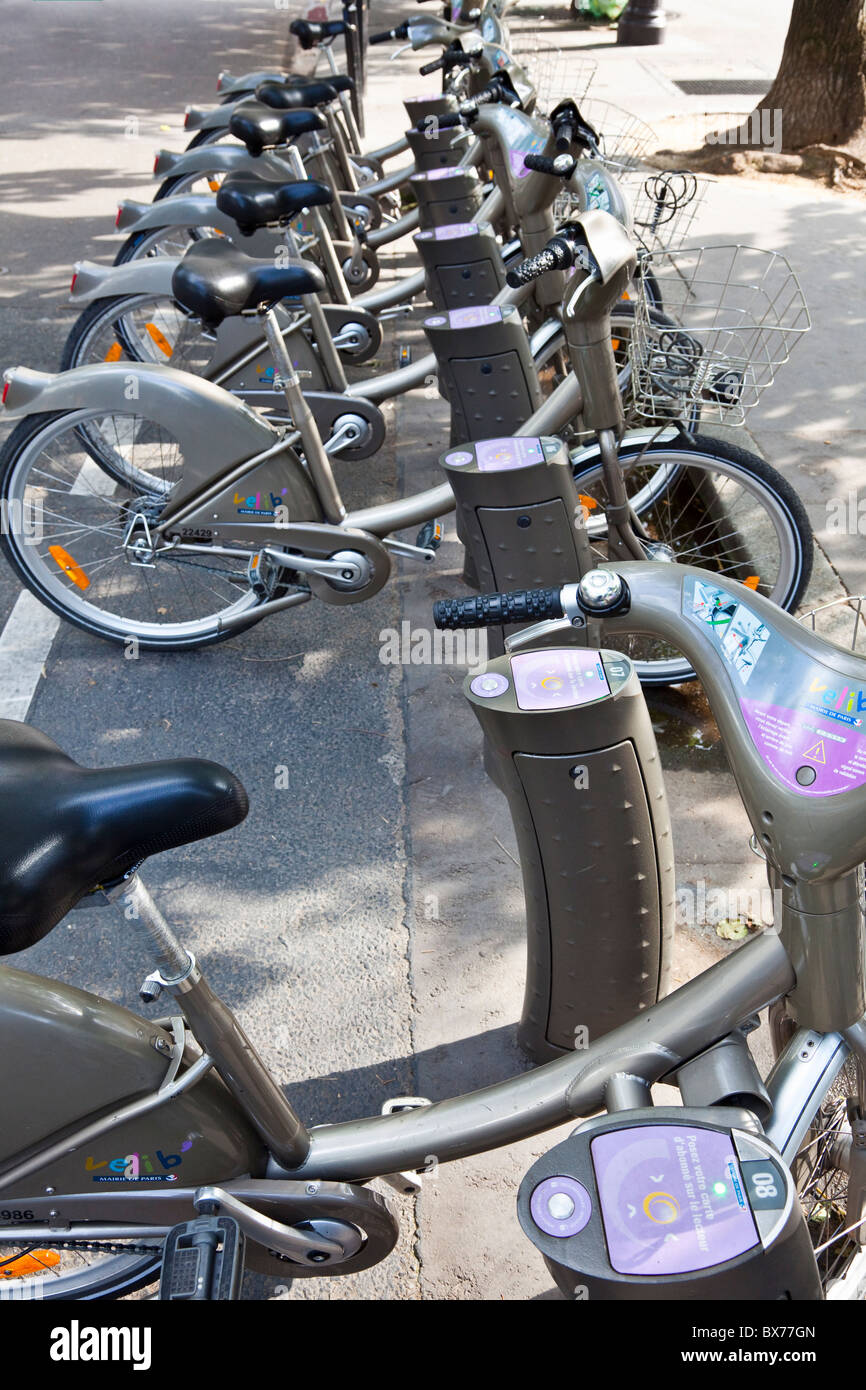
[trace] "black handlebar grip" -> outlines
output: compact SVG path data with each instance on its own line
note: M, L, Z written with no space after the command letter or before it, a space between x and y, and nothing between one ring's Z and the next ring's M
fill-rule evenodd
M444 59L441 57L421 66L419 70L421 75L428 75L444 68Z
M380 44L399 39L406 39L408 36L408 21L394 28L377 34L371 34L368 41L370 45Z
M566 268L574 264L574 248L564 236L552 239L542 251L519 264L508 272L506 279L508 285L512 288L518 288L552 270Z
M563 613L560 588L533 589L483 595L466 599L438 600L433 607L434 625L439 629L456 629L495 626L510 623L534 622L561 617Z
M437 126L441 130L445 130L458 127L464 124L465 118L464 113L460 112L448 112L435 118Z
M526 154L523 158L523 162L526 168L538 172L557 176L553 159L547 156L531 154Z

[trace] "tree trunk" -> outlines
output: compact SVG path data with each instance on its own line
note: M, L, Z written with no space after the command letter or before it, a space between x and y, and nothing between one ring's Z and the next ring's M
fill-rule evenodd
M781 112L782 148L793 151L817 144L845 148L861 156L866 152L866 0L795 0L779 71L770 90L756 111Z

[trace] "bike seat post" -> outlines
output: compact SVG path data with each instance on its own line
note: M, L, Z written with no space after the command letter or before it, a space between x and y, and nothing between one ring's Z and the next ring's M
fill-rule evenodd
M331 390L344 394L348 388L348 383L339 353L334 346L329 326L318 294L313 294L301 296L301 303L309 318L319 355ZM300 258L300 253L295 235L290 224L285 222L283 230L285 245L291 258Z
M304 211L304 215L308 216L317 240L332 294L337 302L347 304L351 303L351 296L328 228L318 206ZM299 152L293 145L287 152L287 160L296 179L304 181L307 177L307 172Z
M293 424L301 438L305 460L315 486L327 520L334 525L342 524L347 514L314 417L302 391L300 378L290 359L277 317L272 308L260 312L264 331L283 389Z

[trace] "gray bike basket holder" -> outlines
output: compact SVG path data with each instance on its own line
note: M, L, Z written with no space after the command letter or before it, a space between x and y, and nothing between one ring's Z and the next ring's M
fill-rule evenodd
M529 343L519 310L514 306L479 305L453 310L424 319L423 327L437 360L440 388L451 408L451 442L513 434L541 405L541 393Z
M447 128L439 130L433 123L425 118L421 123L421 129L411 129L406 132L407 141L414 160L416 171L422 172L441 167L452 167L458 163L471 142L472 136L468 130L460 128Z
M410 187L417 203L420 227L424 229L462 221L471 221L481 209L483 198L483 187L476 168L451 165L412 175L409 180Z
M425 287L428 298L436 309L447 310L478 305L488 305L505 285L505 274L500 249L494 229L488 224L468 223L448 224L416 233L413 239L418 249L425 273Z
M475 585L482 593L556 586L573 581L591 565L583 514L567 448L557 437L511 437L463 443L439 458L456 500L457 529L475 577ZM505 636L519 630L519 624L488 628L488 649L494 656L503 654Z
M518 1042L535 1062L545 1062L591 1042L653 1004L665 988L674 917L674 868L670 820L659 755L642 689L631 662L623 654L567 645L526 647L489 662L482 674L467 678L463 689L484 731L486 771L508 799L523 869L527 933L527 975Z

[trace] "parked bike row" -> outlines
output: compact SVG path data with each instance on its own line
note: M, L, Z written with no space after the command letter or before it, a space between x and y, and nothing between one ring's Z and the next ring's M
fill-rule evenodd
M5 858L0 869L0 951L27 951L83 900L118 902L155 958L141 1000L173 996L177 1013L156 1022L21 969L0 968L0 1003L16 1064L0 1082L6 1137L0 1156L0 1276L55 1298L115 1298L159 1279L161 1299L237 1299L243 1268L288 1278L349 1275L387 1258L400 1234L394 1206L369 1181L410 1192L430 1154L445 1163L581 1120L574 1132L530 1167L517 1194L518 1221L565 1296L609 1300L857 1298L865 1275L866 980L861 882L866 741L860 731L866 663L796 621L812 568L813 534L798 494L772 464L713 429L744 421L810 323L795 270L775 251L695 238L706 181L646 162L653 136L638 118L592 97L593 62L560 64L552 46L508 32L508 0L417 11L387 31L370 33L365 0L343 0L342 18L289 25L314 71L221 74L215 107L187 109L188 149L156 154L154 202L120 204L115 263L77 262L70 292L79 309L56 373L7 370L2 404L18 422L0 455L3 553L23 585L62 620L110 642L177 654L234 637L274 614L312 601L340 607L376 598L400 559L435 565L445 518L453 512L470 591L436 603L438 628L487 628L489 660L463 687L483 736L485 768L512 812L526 896L527 976L518 1038L534 1069L485 1090L441 1102L406 1096L372 1118L308 1128L147 892L138 869L149 855L234 828L248 814L246 791L226 767L191 759L110 769L83 769L36 728L0 723ZM643 689L695 679L705 688L778 905L776 925L669 994L676 875L664 779ZM389 436L384 404L434 379L449 416L437 487L347 510L338 472L377 455ZM411 48L440 82L405 102L405 135L378 150L365 147L365 95L376 91L378 46ZM430 352L384 374L376 366L415 307ZM769 1010L777 1060L763 1077L746 1040L761 1010ZM83 1181L80 1152L94 1139L117 1155L103 1184ZM682 1107L652 1106L652 1085L678 1085ZM410 245L418 268L407 276L388 249Z

